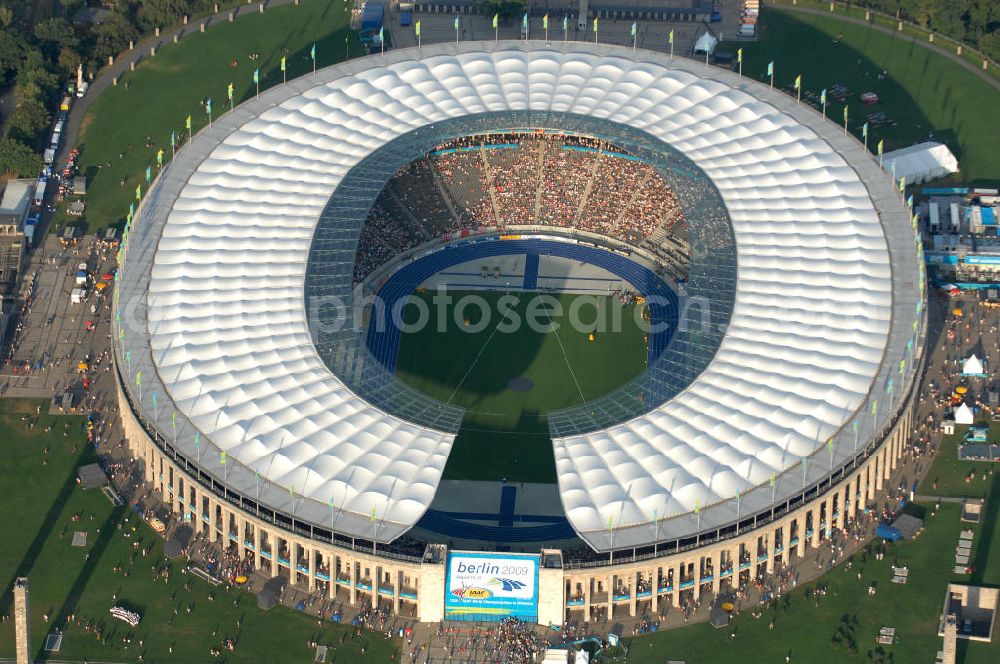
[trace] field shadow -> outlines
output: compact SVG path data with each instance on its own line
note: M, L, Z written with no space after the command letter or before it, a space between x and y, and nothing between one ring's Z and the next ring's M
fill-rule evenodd
M76 486L76 470L80 465L96 460L91 447L87 445L81 445L82 450L75 459L71 469L44 517L14 574L5 587L0 604L0 615L7 615L10 611L13 604L13 583L16 578L29 576L34 564L52 533Z
M848 39L855 39L871 56L850 45L843 39L817 26L817 22L829 20L824 17L799 16L780 11L771 11L762 19L770 28L767 39L755 46L746 48L747 53L744 57L745 72L764 72L769 61L794 64L781 69L776 78L775 88L788 84L801 73L804 87L815 92L841 83L849 89L847 100L829 99L827 117L837 122L845 102L850 108L850 130L860 138L861 127L873 113L881 111L890 117L887 123L870 122L869 149L873 149L880 139L885 139L886 152L925 140L930 131L941 132L920 108L915 99L897 79L913 77L914 89L931 91L933 84L926 72L929 57L920 58L919 47L912 42L906 43L871 29L859 36L853 33L860 27L845 24L842 28ZM859 94L870 91L879 94L879 102L871 107L860 103ZM938 91L933 102L938 100L945 92ZM949 147L955 149L957 143L949 142ZM810 98L809 102L817 106L817 101ZM896 71L884 76L891 68Z
M498 481L502 480L545 483L554 483L556 479L555 461L546 416L536 410L525 409L520 415L513 430L494 430L476 427L474 423L464 423L457 436L444 470L443 479Z

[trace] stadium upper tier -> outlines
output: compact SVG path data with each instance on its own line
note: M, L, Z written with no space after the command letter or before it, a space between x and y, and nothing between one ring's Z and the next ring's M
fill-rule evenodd
M556 47L537 42L470 42L399 50L338 65L274 88L219 118L178 153L146 196L128 240L120 285L118 362L128 394L146 422L208 477L286 516L353 536L387 542L418 521L434 497L461 414L444 405L428 420L396 387L383 385L382 400L357 391L347 372L333 372L320 356L310 294L350 297L357 244L367 213L392 174L450 136L514 127L507 114L579 122L583 133L611 140L616 132L661 148L677 173L656 164L653 147L643 156L677 191L691 238L691 274L682 326L664 355L685 381L663 397L633 394L654 411L595 431L573 431L574 423L589 421L591 403L565 412L554 445L560 489L567 516L581 537L597 549L631 546L725 526L801 494L859 455L896 414L908 391L921 334L923 274L907 211L894 187L857 142L813 111L764 86L694 62L621 47L574 42ZM674 180L704 181L724 210L707 197L700 209ZM355 368L359 360L344 355L337 366Z

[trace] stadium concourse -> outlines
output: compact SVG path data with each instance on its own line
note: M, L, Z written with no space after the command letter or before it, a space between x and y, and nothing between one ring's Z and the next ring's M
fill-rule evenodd
M900 194L858 142L795 100L734 74L658 54L601 44L521 42L435 44L353 60L280 85L219 118L179 152L146 194L124 245L118 282L115 350L119 403L129 446L149 483L177 516L251 568L335 600L378 606L425 621L517 618L547 624L684 604L748 584L816 551L841 533L854 532L898 462L911 428L913 395L923 360L923 262ZM560 501L580 546L516 551L506 542L486 542L475 552L410 537L437 492L462 411L388 380L369 393L361 372L375 361L352 324L329 332L311 308L313 297L342 298L351 317L355 295L422 254L473 242L503 244L517 231L640 257L683 284L696 310L681 304L679 328L647 372L665 387L650 400L642 382L550 416Z

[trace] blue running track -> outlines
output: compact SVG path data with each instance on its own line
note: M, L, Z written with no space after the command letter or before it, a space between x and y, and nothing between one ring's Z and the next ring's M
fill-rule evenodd
M529 252L526 256L523 281L523 286L524 290L528 291L536 289L539 271L540 256L537 253Z
M529 240L483 240L450 246L402 267L383 285L378 294L384 306L383 311L391 313L385 321L375 311L369 325L366 342L369 349L382 365L392 373L396 367L401 332L396 322L402 321L401 312L409 296L425 281L434 275L463 262L500 256L524 254L535 258L535 280L537 280L537 256L544 254L588 263L602 268L633 285L647 300L652 328L648 341L650 367L667 346L677 325L678 315L678 300L676 294L652 270L621 255L594 247L559 241L533 239Z

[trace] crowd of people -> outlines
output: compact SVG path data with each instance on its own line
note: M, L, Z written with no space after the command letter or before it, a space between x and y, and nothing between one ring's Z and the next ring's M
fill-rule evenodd
M354 278L360 282L393 256L435 238L482 230L501 231L512 226L546 225L583 230L639 245L663 225L669 233L686 234L681 206L673 190L652 166L599 139L570 135L521 133L461 137L436 147L433 151L398 170L369 213L358 245Z
M522 622L514 618L507 618L488 626L479 624L466 628L444 623L440 624L436 632L436 642L430 646L447 650L449 660L486 664L526 664L541 660L545 642L538 634L534 625ZM421 645L410 651L411 662L420 662L426 646ZM426 660L430 660L430 654L426 652Z

